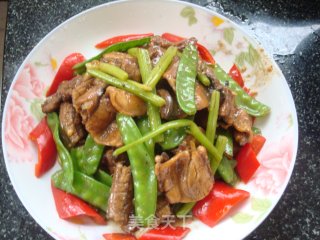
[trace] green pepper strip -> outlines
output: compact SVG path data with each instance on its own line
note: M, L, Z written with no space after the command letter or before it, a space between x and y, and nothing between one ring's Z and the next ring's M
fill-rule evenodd
M178 103L180 107L183 111L189 115L194 115L197 111L196 107L195 96L195 85L197 73L198 56L198 52L196 47L192 44L188 44L183 51L179 64L177 72L176 81L176 92Z
M233 186L238 182L238 178L236 173L232 165L232 160L230 160L225 156L224 155L217 170L217 171L223 180L227 183Z
M161 134L170 129L175 129L183 127L189 127L189 132L195 137L197 141L207 149L209 153L211 153L214 158L213 157L213 162L218 165L222 156L213 145L202 132L199 128L193 121L185 119L179 119L162 124L157 130L151 132L140 138L136 138L135 141L133 141L117 149L113 152L113 155L116 156L135 147L140 144Z
M253 116L257 117L261 117L269 113L270 112L270 108L262 103L253 98L245 92L243 88L238 85L218 64L215 64L213 68L214 72L214 74L219 81L223 84L228 86L230 89L236 93L235 101L237 106L244 109L247 113Z
M141 39L123 42L116 43L108 47L100 53L97 55L81 63L75 65L73 68L78 74L81 74L85 72L86 70L86 64L94 60L99 60L104 54L116 51L124 52L131 48L144 45L149 43L151 38L150 37L146 37Z
M53 133L53 137L57 148L58 155L60 159L63 171L65 172L66 180L67 183L71 185L73 183L74 177L74 167L72 158L69 152L62 142L59 135L59 130L60 126L58 114L54 112L52 113L47 114L47 121L52 133Z
M141 75L142 77L142 81L145 85L147 82L148 78L150 75L152 71L152 66L149 54L147 50L146 49L138 48L132 48L134 49L129 49L129 54L131 51L131 54L137 57ZM159 108L149 103L147 103L147 114L150 124L151 128L153 131L157 129L161 124L161 121L160 112ZM161 142L163 141L163 137L164 136L160 135L154 140L157 142ZM154 88L152 93L156 94L156 90Z
M198 72L197 77L197 78L203 85L208 87L209 85L210 87L211 82L209 78L204 74Z
M138 96L146 101L151 103L156 106L160 107L164 105L166 101L162 98L151 92L147 92L147 91L141 89L135 85L128 81L122 81L109 75L97 70L91 69L90 68L87 72L91 75L100 79L101 79L107 83L120 89L122 89L131 93Z
M97 170L103 153L104 147L103 145L97 144L91 136L90 133L87 137L87 138L83 147L81 148L82 152L81 156L78 160L77 163L78 169L79 171L88 175L93 175L96 171Z
M110 188L106 185L101 183L90 177L80 172L76 171L74 173L74 181L71 186L66 180L66 172L61 170L52 175L51 179L55 187L72 194L77 196L92 205L99 208L104 211L106 211L110 192Z
M99 168L95 174L94 173L94 178L100 182L110 187L112 186L112 176L111 176L107 173L104 171L100 169Z
M99 65L99 69L103 72L115 77L123 81L127 80L128 78L128 73L123 70L120 68L114 65L102 62L100 62Z
M157 200L157 180L154 169L155 165L154 159L150 155L145 145L142 141L138 144L136 144L134 148L131 148L127 151L130 163L132 173L133 177L134 193L134 199L135 213L137 217L142 220L143 225L147 226L148 222L148 218L155 215ZM123 140L126 145L124 146L129 146L129 144L133 142L137 139L141 139L142 136L137 126L132 118L128 116L122 114L118 114L116 119Z
M142 135L143 136L150 132L151 130L150 121L145 117L142 118L137 120L137 125ZM154 139L150 139L144 143L147 148L149 153L152 158L154 158L154 148L155 144L153 140Z
M177 48L173 46L170 46L166 51L162 57L161 55L161 57L156 65L152 70L147 79L146 84L147 85L153 88L155 88L156 85L161 78L164 73L167 69L168 68L177 52Z

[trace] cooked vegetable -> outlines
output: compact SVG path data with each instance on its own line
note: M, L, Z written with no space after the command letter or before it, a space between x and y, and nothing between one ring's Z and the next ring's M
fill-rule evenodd
M124 81L128 79L128 73L123 70L120 68L114 65L102 62L100 62L98 66L99 70L101 70L101 71L117 78Z
M82 199L93 206L97 207L103 211L106 211L110 188L106 185L80 172L76 171L74 173L74 180L72 185L67 181L66 177L66 172L60 170L53 175L51 179L55 187L72 194Z
M218 115L220 102L220 94L218 91L214 90L212 93L209 107L209 111L207 123L206 133L206 137L213 143L215 138L215 134L217 126Z
M68 80L71 80L74 76L74 74L73 67L77 64L82 62L86 60L85 59L83 55L79 53L72 53L64 59L55 76L51 85L48 90L46 94L46 97L53 95L57 90L61 82Z
M104 147L103 145L97 144L91 136L90 134L89 134L86 139L84 146L79 149L77 162L77 166L79 171L86 174L87 175L93 175L97 170L103 153Z
M71 156L69 152L63 144L60 138L59 133L59 127L60 129L59 121L57 113L49 113L47 116L47 121L52 133L53 133L53 137L56 145L57 151L64 173L67 184L72 185L74 177L74 165Z
M92 218L93 221L98 224L106 224L106 220L93 208L85 202L82 200L73 195L63 191L57 188L52 184L51 183L52 193L54 198L56 209L60 218L67 220L70 219L74 219L75 217L79 217L86 216Z
M118 36L107 39L95 45L96 48L102 49L107 47L116 43L139 39L152 36L155 34L151 33L147 33L145 34L131 34Z
M107 240L136 240L136 239L133 235L129 234L119 233L112 233L110 234L103 234L104 239Z
M209 78L204 74L198 72L197 77L198 80L205 86L210 86L211 83Z
M226 147L225 150L225 154L228 156L226 157L232 158L233 156L233 138L231 132L224 129L219 129L218 134L219 135L225 136L227 139Z
M217 170L223 181L233 186L238 182L238 178L233 166L232 165L232 160L230 160L226 157L224 155Z
M248 198L249 198L250 194L243 190L233 188L221 182L216 182L213 187L209 195L202 200L197 203L193 209L193 215L201 221L210 227L212 227L218 223L230 210L243 201Z
M137 125L139 129L139 130L142 135L143 136L150 132L151 131L151 127L150 122L148 119L148 118L145 117L137 120ZM144 143L151 157L154 158L154 150L155 144L153 140L154 139L150 139Z
M174 129L168 129L168 130L164 132L164 141L160 143L161 146L163 150L168 150L173 149L176 147L178 147L185 138L186 136L186 128L180 127L182 128Z
M236 93L236 103L238 107L242 108L246 111L251 115L256 117L260 117L264 116L270 112L270 108L262 103L258 101L246 93L243 88L240 87L222 68L217 64L215 64L213 68L216 77L222 84L227 85L230 89Z
M147 38L142 38L140 39L123 42L119 42L109 46L100 53L97 55L87 60L77 64L72 68L79 74L80 74L84 73L86 69L85 65L90 62L94 60L99 60L104 54L117 51L122 52L134 47L141 46L150 42L150 37L145 37Z
M237 163L236 168L237 172L242 180L246 183L250 180L260 165L259 161L257 160L256 155L251 145L251 144L248 143L242 147L236 157Z
M93 76L101 79L107 83L116 87L127 91L140 97L146 101L148 101L154 105L159 107L165 104L164 100L158 96L150 92L140 89L135 85L128 81L124 82L113 77L100 71L91 69L93 70L88 70L88 73Z
M219 159L221 159L221 156L217 150L202 132L199 128L193 121L184 119L180 119L182 120L177 120L168 122L163 124L155 131L153 131L146 135L140 138L135 138L139 140L137 140L125 145L125 146L121 147L114 151L114 155L116 156L128 150L137 145L155 137L161 134L170 129L175 129L183 127L189 127L189 131L196 139L199 142L213 155L213 161L217 164L219 163Z
M142 235L138 240L181 240L191 231L189 228L183 227L178 227L166 226L164 227L159 228L155 229L152 229Z
M110 187L111 187L112 183L112 176L111 176L107 173L104 171L100 169L99 168L95 174L94 173L94 178L100 182Z
M38 161L36 165L35 166L35 175L36 177L40 177L44 174L54 166L56 160L57 152L56 146L54 141L53 136L48 125L47 124L47 119L46 117L41 120L41 122L29 133L29 137L32 141L36 142L38 149Z
M197 72L198 54L196 47L192 44L188 44L185 49L184 49L179 63L176 80L176 90L177 98L180 108L186 113L190 115L194 115L197 111L196 107L195 98L195 84Z
M236 64L235 63L229 71L229 77L230 75L232 79L237 82L239 86L244 87L244 83L241 73Z
M147 80L146 80L145 84L153 88L154 88L170 64L173 58L176 54L177 52L177 48L172 46L170 47L169 47L160 59L156 65L152 70L148 76Z
M258 155L266 141L266 137L265 139L262 135L257 135L259 134L255 135L254 135L252 139L251 146L256 155Z
M223 152L224 153L227 142L227 138L223 136L218 136L216 143L216 148L219 154L219 156L222 156L219 158L219 162L215 162L211 163L211 167L213 174L215 173L218 168L218 166L219 166L223 156Z
M156 177L154 171L154 159L150 155L144 143L140 142L142 143L136 144L134 148L130 148L127 152L129 157L133 178L134 190L134 201L135 213L138 217L142 218L142 222L146 227L147 221L150 216L154 216L156 208L157 196L157 182ZM127 116L118 113L117 117L117 121L118 127L121 133L124 143L128 146L137 139L143 138L140 132L133 119Z

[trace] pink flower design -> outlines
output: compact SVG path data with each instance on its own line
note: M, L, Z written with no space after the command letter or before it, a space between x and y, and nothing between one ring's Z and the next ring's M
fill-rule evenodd
M9 102L8 110L6 114L5 125L5 142L7 147L7 151L10 159L18 162L23 161L32 161L34 157L32 154L32 144L28 137L29 133L33 128L35 124L34 119L26 112L24 107L23 102L14 91Z
M277 194L282 186L286 180L289 170L292 159L293 151L293 134L291 133L283 137L282 137L280 141L270 143L266 143L258 156L258 159L261 165L260 166L250 183L255 185L255 187L262 191L266 194Z
M34 67L30 64L26 64L23 69L20 73L14 85L13 89L22 97L26 99L31 99L38 98L42 96L43 96L44 88L45 88L44 83L42 83L39 79L37 75Z

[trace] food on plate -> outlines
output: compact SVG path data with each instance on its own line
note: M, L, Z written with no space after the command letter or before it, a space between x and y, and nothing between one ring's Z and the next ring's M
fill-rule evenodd
M247 183L260 165L256 157L266 140L253 126L255 118L264 116L270 112L269 107L255 99L246 92L245 83L237 66L233 65L228 75L216 62L208 50L193 37L185 39L169 33L165 33L159 36L148 33L119 36L106 40L95 46L104 49L101 53L87 60L80 53L73 53L65 58L46 96L41 110L47 115L30 134L30 139L37 142L39 151L39 161L36 166L36 176L39 177L51 168L57 155L62 169L52 175L52 190L59 216L64 219L70 219L84 215L90 217L99 224L103 224L105 219L119 224L125 233L104 234L105 239L135 239L134 234L141 239L181 239L191 230L180 224L190 217L195 217L212 228L235 206L249 197L249 192L235 188L236 184L241 180ZM151 230L139 234L140 230L146 228Z

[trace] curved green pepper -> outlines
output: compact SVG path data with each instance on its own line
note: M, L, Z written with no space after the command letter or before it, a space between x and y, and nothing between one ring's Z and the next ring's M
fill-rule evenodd
M77 171L74 172L74 180L72 185L66 181L66 172L61 170L53 175L51 179L55 187L77 196L87 202L94 206L99 208L104 211L106 211L110 192L110 188L106 185L101 183L90 177L84 174Z
M73 183L74 175L74 166L72 158L69 152L62 142L59 135L59 131L60 125L59 118L57 114L58 113L52 112L54 113L49 113L47 116L47 122L53 134L53 136L57 149L58 154L62 168L65 173L65 176L67 183L71 185Z
M198 54L197 47L192 44L188 44L183 51L179 64L177 72L176 81L176 91L178 103L181 109L186 113L190 115L194 115L197 111L196 107L195 96L195 83L197 74Z
M155 215L157 200L157 180L154 169L155 165L154 159L150 155L144 143L140 143L131 148L127 151L129 159L133 177L134 192L135 214L140 218L145 226L148 224L148 218ZM132 118L128 116L121 114L117 114L117 123L123 140L126 145L131 143L138 139L143 138L137 126Z
M237 106L244 109L247 113L253 116L257 117L261 117L269 113L271 108L262 103L258 101L246 93L243 88L238 85L218 64L214 64L213 71L215 76L223 85L227 85L230 89L236 93L235 101Z

